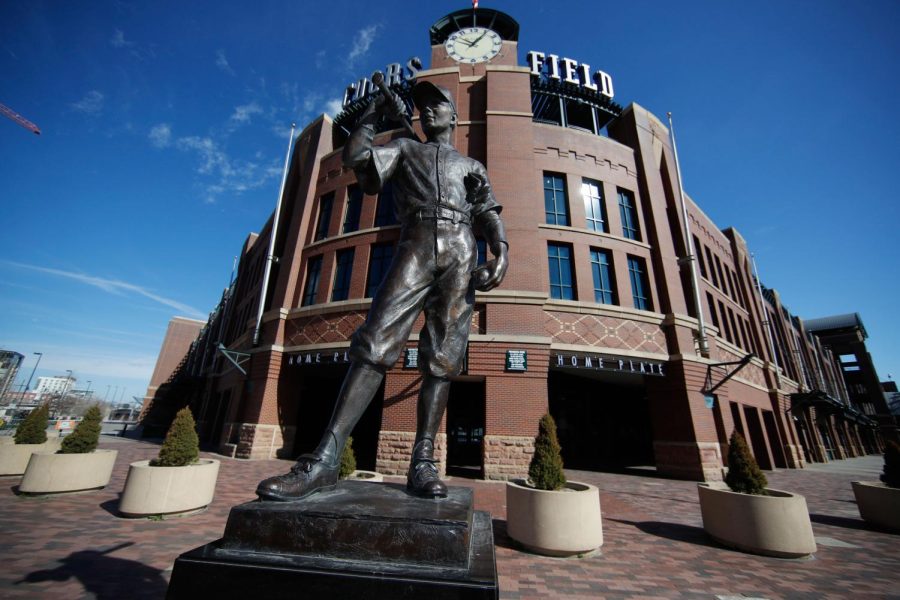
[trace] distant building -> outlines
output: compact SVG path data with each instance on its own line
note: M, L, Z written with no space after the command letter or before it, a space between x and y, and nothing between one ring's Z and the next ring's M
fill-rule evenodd
M895 381L889 381L881 383L887 405L890 412L896 417L900 416L900 392Z
M7 393L15 391L13 387L19 369L24 360L24 355L16 352L5 350L0 350L0 402L4 403L8 403Z
M142 404L144 408L148 407L159 392L161 387L168 381L188 355L201 330L206 322L182 317L175 317L170 320L147 391Z
M47 395L63 395L69 392L72 388L77 380L75 377L67 375L61 376L47 376L39 377L34 391L40 399Z

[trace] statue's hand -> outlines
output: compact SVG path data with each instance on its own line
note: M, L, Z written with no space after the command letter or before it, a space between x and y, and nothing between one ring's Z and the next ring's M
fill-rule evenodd
M479 291L489 291L500 285L504 278L508 267L508 249L506 243L501 243L499 255L474 270L472 275L475 287Z
M392 93L387 96L380 94L375 97L375 109L382 115L393 121L401 121L407 114L406 107L398 95Z

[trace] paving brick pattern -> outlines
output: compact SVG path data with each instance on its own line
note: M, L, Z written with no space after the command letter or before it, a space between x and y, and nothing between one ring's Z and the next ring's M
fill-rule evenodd
M492 512L502 599L540 598L900 598L900 535L871 529L859 519L850 484L853 479L875 479L881 467L881 457L863 457L800 470L784 470L768 474L772 487L791 490L806 496L820 549L812 560L785 560L754 556L719 547L703 534L695 483L658 478L653 471L620 474L568 471L570 478L596 484L600 487L605 541L601 553L578 559L544 558L519 551L505 534L505 484L454 479L451 484L474 487L477 508ZM121 519L115 512L129 462L153 457L158 449L153 443L105 438L100 446L120 451L111 484L102 491L42 498L20 497L13 493L17 477L0 478L0 598L163 598L174 559L181 553L221 536L230 506L254 499L253 491L259 479L285 471L290 463L282 460L246 461L223 458L215 500L205 513L159 521Z

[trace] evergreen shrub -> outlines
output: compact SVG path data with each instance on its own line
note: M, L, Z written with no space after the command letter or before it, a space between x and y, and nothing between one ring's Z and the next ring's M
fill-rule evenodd
M885 448L883 473L880 478L887 486L895 488L900 488L900 444L893 441L888 441Z
M548 412L542 418L539 425L539 431L535 441L535 451L529 466L529 478L531 482L537 489L546 490L557 490L565 486L566 480L563 470L563 464L560 445L558 441L555 421Z
M748 446L742 435L735 430L731 436L728 457L728 473L724 481L734 492L758 495L767 495L765 489L768 484L767 479L760 469Z
M339 475L340 480L351 476L356 469L356 463L355 454L352 447L353 440L352 436L348 438L341 456Z
M63 439L59 453L64 454L77 454L93 452L97 447L101 430L102 414L98 406L94 405L87 410L83 418L76 426L73 432Z
M15 444L42 444L47 441L46 429L48 425L49 409L49 405L45 404L31 411L28 415L18 426L14 435L14 440Z
M150 466L186 466L197 462L199 458L199 440L196 430L194 418L189 408L185 407L178 412L170 426L157 458L150 461Z

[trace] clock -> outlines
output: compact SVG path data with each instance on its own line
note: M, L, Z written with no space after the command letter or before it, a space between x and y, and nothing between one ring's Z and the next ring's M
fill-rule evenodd
M467 27L452 33L445 42L445 47L449 56L458 63L471 64L487 62L496 56L501 51L502 43L500 35L496 32L490 29L482 27Z

